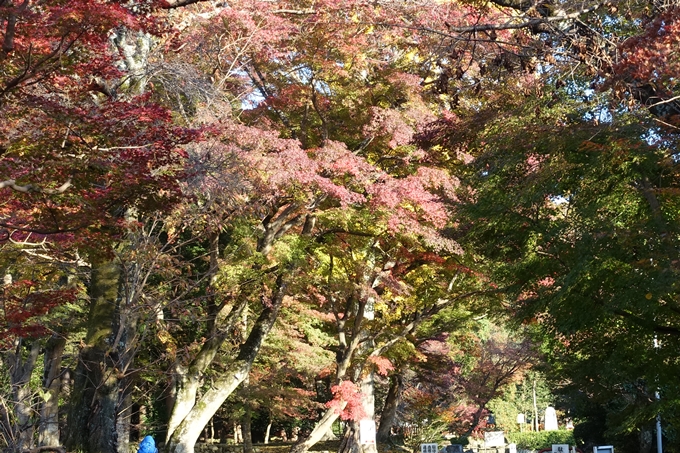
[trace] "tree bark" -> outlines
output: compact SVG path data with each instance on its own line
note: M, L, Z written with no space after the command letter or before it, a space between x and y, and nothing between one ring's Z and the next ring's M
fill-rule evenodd
M534 378L533 383L532 391L533 405L533 423L534 431L537 432L539 431L539 423L538 412L536 394L536 381Z
M219 235L216 231L210 234L210 267L208 274L210 284L206 291L210 298L208 302L210 314L214 319L209 321L208 329L211 337L202 345L201 349L188 367L176 362L173 372L173 389L171 409L171 414L166 435L166 443L170 442L172 435L180 424L189 414L196 403L198 391L202 384L204 373L212 363L219 349L227 338L231 331L231 327L238 321L242 313L247 311L247 304L244 300L238 307L232 308L228 314L226 305L218 305L214 297L214 292L212 288L218 269L219 245Z
M273 424L271 420L268 423L265 433L264 444L268 444L270 436L272 424Z
M44 374L43 387L45 390L45 396L40 409L40 417L38 439L39 446L46 446L59 445L60 441L59 432L59 407L58 403L61 389L61 363L64 350L66 343L66 339L60 336L54 335L48 341L45 349L44 362Z
M356 312L353 323L348 324L346 318L338 318L336 321L338 332L338 352L336 358L336 378L335 383L339 383L349 372L352 361L359 346L362 333L360 326L363 319L363 303L354 298L350 298L347 305L350 306L354 305ZM296 444L291 448L291 453L305 453L313 446L321 440L332 427L332 424L336 421L340 414L336 409L330 408L325 412L321 418L315 425L312 431L303 441ZM346 435L342 441L343 445L347 440ZM351 381L356 382L358 375ZM348 331L350 335L348 339Z
M132 398L130 392L124 390L119 406L118 414L116 422L117 446L118 453L130 453L131 422L132 410Z
M310 435L301 442L295 445L291 448L290 453L305 453L313 446L320 441L331 428L333 424L339 417L339 413L333 409L327 409L320 420L315 425Z
M88 320L88 330L75 372L74 383L68 417L68 430L64 440L68 451L79 450L89 453L119 453L118 444L124 445L129 439L120 436L130 435L124 420L120 420L121 411L125 408L132 382L129 370L133 361L137 318L129 305L135 301L137 288L129 280L136 269L127 269L124 275L122 265L115 262L108 262L93 268L89 290L91 302Z
M391 377L390 385L381 414L379 426L377 432L377 441L381 443L390 441L392 427L396 424L398 404L399 405L403 388L403 377L400 372Z
M375 420L375 381L373 371L369 371L363 375L360 382L361 400L365 420ZM360 428L360 420L353 420L351 423L351 434L345 438L345 442L344 449L345 453L377 453L377 446L375 442L369 443L361 443Z
M253 453L254 451L252 439L252 413L251 408L247 401L246 401L244 414L241 422L243 438L243 453Z
M35 339L27 350L24 340L20 339L16 341L14 351L6 355L6 366L10 374L11 393L13 400L14 423L11 424L11 430L13 445L7 445L14 451L19 452L33 447L33 436L35 428L32 418L33 409L31 390L29 386L31 376L36 364L40 349L40 343Z

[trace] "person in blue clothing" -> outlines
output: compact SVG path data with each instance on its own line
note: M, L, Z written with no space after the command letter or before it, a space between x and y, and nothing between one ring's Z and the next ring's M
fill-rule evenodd
M158 449L156 447L155 442L152 436L146 436L141 442L137 453L158 453Z

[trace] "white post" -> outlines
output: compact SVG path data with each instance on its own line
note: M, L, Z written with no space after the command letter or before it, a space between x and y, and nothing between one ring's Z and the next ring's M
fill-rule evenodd
M656 421L657 448L657 453L663 453L662 444L662 436L661 421L660 414L657 414ZM654 347L659 349L659 342L655 334L654 341ZM658 389L655 393L656 400L660 400L660 395Z
M657 414L656 420L656 424L657 446L657 453L663 453L662 444L662 438L661 419L659 414ZM659 398L659 394L657 391L656 394L657 399Z
M536 395L536 379L534 379L533 384L533 400L534 420L533 424L535 427L535 431L538 432L539 430L539 424L538 413Z

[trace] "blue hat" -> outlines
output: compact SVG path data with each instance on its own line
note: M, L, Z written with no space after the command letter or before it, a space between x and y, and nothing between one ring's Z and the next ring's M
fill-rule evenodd
M155 442L152 436L146 436L142 441L138 450L138 453L157 453L158 451L155 445Z

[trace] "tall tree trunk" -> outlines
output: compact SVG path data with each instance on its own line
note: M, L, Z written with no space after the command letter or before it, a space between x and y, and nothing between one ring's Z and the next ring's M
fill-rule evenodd
M271 429L273 423L270 418L266 428L264 440L264 444L268 444L269 442L270 437Z
M80 450L92 453L117 453L116 424L116 413L118 397L118 379L115 371L116 357L111 354L111 345L114 339L113 322L118 304L121 269L117 264L110 262L99 266L92 271L90 289L91 304L88 320L88 330L75 372L74 385L68 417L68 430L65 444L68 450Z
M12 418L10 414L11 410L8 406L8 401L4 397L0 396L0 436L2 436L2 439L6 439L5 443L9 444L13 436Z
M392 427L396 424L398 404L399 405L403 388L403 377L401 373L395 373L390 380L390 385L381 414L379 426L377 430L377 441L381 443L390 441Z
M33 447L33 437L35 429L32 415L34 410L33 403L33 397L29 385L31 376L35 367L40 350L40 343L36 340L30 343L30 347L26 349L24 340L19 339L15 343L14 351L6 355L6 366L10 374L11 391L13 402L14 422L11 427L13 444L8 446L13 450L19 452Z
M182 422L191 412L197 402L198 392L202 385L204 374L213 361L217 353L231 331L230 327L241 317L240 313L248 308L245 300L240 306L234 309L228 322L223 325L202 345L201 349L188 367L178 362L174 365L173 376L172 394L170 400L171 413L165 438L166 444L170 443L173 434Z
M252 411L249 403L246 401L244 414L241 422L243 438L243 453L253 453L254 451L252 439Z
M93 268L89 290L91 302L88 320L88 330L75 372L74 383L68 417L68 428L64 443L69 450L79 450L89 453L119 453L118 445L129 440L123 436L129 435L129 418L126 426L125 418L120 419L121 412L124 408L132 385L130 371L134 355L137 318L130 306L136 299L136 288L130 284L131 275L135 272L134 265L124 273L121 265L115 262L108 262Z
M537 404L536 391L536 386L537 382L534 378L533 383L532 391L533 405L533 419L532 428L534 428L534 431L537 432L539 431L539 421Z
M60 445L59 426L59 400L62 381L61 365L64 349L66 344L66 340L63 336L53 335L48 341L45 349L44 362L44 375L43 386L45 390L45 395L40 408L40 417L38 439L39 446L53 446Z
M354 329L349 329L347 325L347 321L343 318L337 320L338 336L338 351L336 361L336 383L339 383L349 372L352 361L360 343L361 331L359 327L362 316L358 316L354 321ZM313 446L321 440L332 427L333 423L339 418L339 411L335 408L329 408L317 422L309 435L303 441L296 444L292 447L290 453L306 453ZM347 432L341 443L347 442ZM347 337L346 330L351 332L350 338ZM363 313L363 307L358 310Z
M215 299L213 286L218 270L219 246L219 232L215 231L210 234L209 240L210 248L210 266L207 277L210 283L206 291L210 298L208 305L211 316L215 318L209 322L210 338L202 345L201 349L188 366L184 365L179 361L174 365L173 376L171 413L166 434L166 443L170 443L170 438L179 425L191 411L197 400L198 391L202 384L204 373L211 364L230 331L230 326L234 323L234 319L242 311L247 311L247 305L243 303L229 314L224 313L225 309L219 307ZM225 318L230 315L230 320Z
M360 385L362 406L364 413L364 420L375 421L375 385L374 374L372 371L366 373L361 379ZM377 453L377 447L375 442L361 443L360 428L360 420L353 420L351 423L350 435L345 437L345 442L343 453Z

